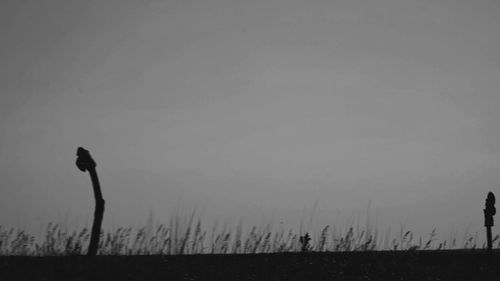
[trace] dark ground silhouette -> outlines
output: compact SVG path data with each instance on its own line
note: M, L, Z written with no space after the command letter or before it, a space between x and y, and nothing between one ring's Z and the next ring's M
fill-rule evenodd
M380 251L321 253L310 252L300 253L197 255L157 256L97 256L89 260L84 256L38 257L0 257L0 280L8 281L13 280L66 280L170 280L275 280L413 280L499 280L500 272L500 252L495 250L490 254L484 250L433 250L431 251Z

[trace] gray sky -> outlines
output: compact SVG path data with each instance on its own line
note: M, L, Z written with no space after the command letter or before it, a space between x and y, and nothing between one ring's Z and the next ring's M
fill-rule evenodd
M369 199L383 222L402 223L417 231L427 232L434 227L465 229L469 223L482 232L482 210L487 191L499 191L500 130L500 2L495 0L461 1L442 0L298 1L294 0L92 1L49 0L45 1L1 1L0 6L0 178L0 224L24 224L32 217L68 219L89 216L93 208L90 180L74 166L76 147L85 146L96 159L106 204L105 224L133 224L152 211L161 220L173 214L174 208L204 208L205 216L223 216L232 219L270 216L273 210L283 217L292 217L319 199L319 220L328 224L341 214L352 214L367 207Z

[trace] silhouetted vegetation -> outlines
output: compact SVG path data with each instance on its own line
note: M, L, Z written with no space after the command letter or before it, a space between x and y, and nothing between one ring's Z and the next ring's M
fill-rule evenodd
M485 243L478 244L478 235L466 233L462 237L452 236L443 241L438 241L435 228L427 237L415 237L412 231L404 229L402 226L397 233L391 236L391 231L386 231L384 235L379 234L373 227L368 226L364 229L352 225L341 228L328 225L317 231L301 235L292 231L283 229L273 230L270 225L249 227L245 232L241 223L233 227L224 226L220 227L216 224L208 231L202 227L201 218L196 218L194 213L188 218L175 217L166 224L160 224L155 227L143 227L136 229L129 227L118 227L112 231L102 232L99 246L98 255L168 255L191 254L242 254L296 252L304 251L323 252L335 252L389 250L426 250L467 249L486 248ZM21 229L7 229L0 227L0 255L23 255L42 256L65 255L83 255L89 243L90 233L89 228L83 228L78 231L65 231L57 224L49 223L43 236L37 237ZM496 235L493 239L494 248L500 248L500 236Z
M43 236L37 237L20 229L7 229L0 227L0 280L328 280L496 280L490 277L500 275L500 268L492 266L500 260L500 253L495 250L490 254L480 248L486 248L485 243L478 245L477 235L464 234L460 239L455 235L444 241L438 241L435 228L426 238L416 238L412 232L402 227L393 236L389 230L382 235L369 225L364 228L348 225L344 227L326 226L316 231L300 234L288 229L273 230L271 224L246 228L240 223L232 227L214 224L208 232L194 212L186 218L174 217L166 224L150 225L141 228L121 227L101 233L98 256L90 260L84 258L90 238L89 227L76 231L66 231L58 224L49 223ZM500 248L499 235L493 239L495 248Z

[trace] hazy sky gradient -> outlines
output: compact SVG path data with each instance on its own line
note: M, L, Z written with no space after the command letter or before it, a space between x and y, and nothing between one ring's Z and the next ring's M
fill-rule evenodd
M394 0L297 1L293 0L93 1L1 1L0 6L0 179L0 224L21 223L26 217L87 216L92 213L93 201L89 177L74 166L76 147L85 146L97 162L107 206L104 223L133 224L152 210L160 220L178 208L204 207L207 216L221 213L230 218L265 216L274 208L286 217L319 200L320 220L332 221L339 213L348 214L367 207L368 201L379 209L380 220L394 223L407 222L408 227L424 232L436 227L465 229L469 223L482 232L482 210L488 190L500 194L500 1Z

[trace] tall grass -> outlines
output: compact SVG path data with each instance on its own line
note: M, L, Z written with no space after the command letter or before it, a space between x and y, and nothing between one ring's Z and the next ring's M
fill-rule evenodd
M99 255L146 255L211 254L239 254L297 252L303 249L299 238L305 233L301 226L299 233L281 226L274 230L272 223L246 228L241 221L234 226L220 225L216 221L208 232L203 225L200 217L194 211L189 217L174 216L168 223L155 225L151 221L145 226L134 229L130 227L119 227L115 229L101 232ZM447 240L438 241L435 228L427 237L415 237L412 231L408 230L402 225L394 235L389 228L382 236L377 229L367 222L365 226L351 224L343 227L328 225L310 232L311 241L306 248L310 251L322 252L384 250L422 250L463 248L467 249L482 248L486 245L478 245L477 233L473 235L466 230L460 242L457 232L453 232ZM44 234L39 238L21 229L0 227L0 255L85 255L90 236L89 229L85 227L77 231L65 231L59 224L49 223ZM500 235L494 238L494 248L500 248Z

